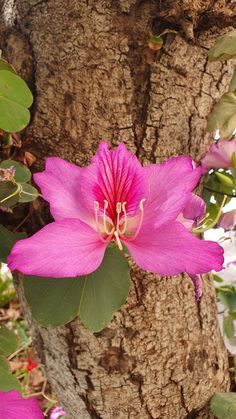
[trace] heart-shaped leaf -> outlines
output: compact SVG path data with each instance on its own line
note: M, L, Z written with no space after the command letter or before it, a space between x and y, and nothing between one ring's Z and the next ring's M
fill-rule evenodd
M24 165L14 160L5 160L0 163L0 168L7 169L8 169L13 166L16 170L15 173L14 178L16 182L21 184L23 183L27 183L31 178L31 173L29 169Z
M20 194L19 202L21 203L25 203L30 202L36 199L39 195L39 194L36 188L32 186L31 185L26 183L27 184L22 184L22 190Z
M15 75L16 73L14 69L8 62L2 59L0 59L0 71L2 70L6 70L14 73Z
M233 92L236 91L236 65L234 68L234 72L230 82L229 88L229 92Z
M130 285L129 267L124 255L114 247L107 249L104 259L98 270L91 274L83 277L55 279L29 276L24 278L24 286L26 298L31 308L33 316L44 327L63 325L71 321L79 314L82 321L87 328L95 332L102 330L110 321L115 313L125 302L128 294Z
M1 376L0 383L0 391L8 391L12 389L15 389L21 392L21 388L19 383L16 377L11 373L9 365L7 361L1 356L0 357L0 378Z
M18 203L18 199L19 201L20 186L17 184L13 182L9 181L1 181L0 186L0 206L7 207L11 207Z
M213 413L218 419L235 419L236 417L236 393L228 392L230 393L217 393L212 397L210 405Z
M221 138L226 139L230 139L233 133L236 128L236 96L231 92L229 93L225 93L220 99L214 106L212 110L208 119L207 130L210 132L214 132L219 129L219 134Z
M0 356L7 356L11 354L16 351L18 344L18 340L15 334L11 331L2 326L0 326Z
M7 258L13 246L17 241L25 238L27 234L23 233L13 233L11 232L1 225L0 226L0 244L1 242L0 249L0 262L5 263L7 263Z
M221 60L225 60L233 58L236 54L236 30L234 29L216 40L215 45L209 50L208 54L210 61Z
M26 83L18 76L10 71L5 70L1 70L0 73L0 128L7 132L16 132L21 130L26 127L29 122L30 118L30 114L28 109L31 105L33 101L33 96Z

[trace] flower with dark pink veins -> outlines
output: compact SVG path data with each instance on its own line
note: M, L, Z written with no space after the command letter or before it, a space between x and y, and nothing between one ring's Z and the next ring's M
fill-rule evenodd
M36 397L32 397L25 399L21 396L19 392L15 390L9 390L11 391L4 392L0 391L0 418L3 419L43 419L44 416L40 408Z
M193 235L176 219L181 213L183 214L201 175L201 168L195 169L191 158L183 156L171 158L164 163L142 167L135 155L128 151L122 142L115 150L109 150L107 142L101 142L97 153L93 158L91 164L84 168L78 167L59 158L47 158L45 171L34 176L34 180L39 186L45 199L50 203L50 209L55 221L48 225L28 239L17 241L8 259L8 263L11 270L15 269L25 274L57 278L62 277L73 277L89 274L97 269L102 262L106 248L113 241L121 251L124 244L137 264L142 268L161 275L175 275L185 271L191 274L205 273L213 269L217 271L222 269L223 257L223 250L217 243L200 240Z
M234 153L236 153L236 139L234 139L230 141L224 140L220 140L216 143L212 144L209 150L205 156L201 161L202 167L202 171L203 173L207 173L211 168L230 168L232 164L232 158Z

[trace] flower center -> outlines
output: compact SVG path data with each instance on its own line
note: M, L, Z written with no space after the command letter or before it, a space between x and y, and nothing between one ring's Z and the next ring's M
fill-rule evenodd
M104 199L104 204L102 212L100 211L99 202L94 200L95 219L96 223L96 228L101 240L104 242L107 242L111 240L114 240L120 250L124 250L121 242L122 238L124 238L129 241L131 241L135 239L139 232L143 221L144 210L144 206L145 198L142 198L139 204L139 214L132 217L128 217L126 210L126 202L116 202L116 217L112 220L107 214L107 210L109 206L108 201ZM129 230L129 221L131 221L134 220L134 228L137 229L133 232Z

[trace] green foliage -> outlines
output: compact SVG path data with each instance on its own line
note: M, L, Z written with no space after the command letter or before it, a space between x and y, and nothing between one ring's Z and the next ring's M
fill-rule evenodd
M208 118L207 131L212 132L219 130L219 134L222 139L229 139L231 138L236 126L236 97L233 92L228 92L223 95L220 99L214 106Z
M11 301L15 296L16 295L15 290L13 284L12 278L10 276L6 276L3 281L3 279L1 273L1 269L0 272L0 307L3 307ZM0 270L1 268L1 263L0 265Z
M36 188L29 184L26 183L21 185L22 186L22 190L20 194L19 201L17 202L21 203L25 203L30 202L36 199L39 195L39 194Z
M16 73L13 67L6 61L2 59L0 59L0 71L2 70L6 70L11 72L15 74L16 74Z
M16 351L18 345L18 341L16 336L13 332L2 326L0 326L0 356L7 356L11 354Z
M30 113L28 109L32 104L33 100L33 96L26 83L19 76L15 74L11 71L5 70L0 70L0 128L7 132L16 132L20 131L26 127L29 122L30 118Z
M230 82L229 88L229 92L235 92L236 90L236 67L235 65L233 75Z
M83 277L58 279L35 277L30 276L24 278L24 287L26 298L31 308L33 316L42 326L49 327L53 327L65 324L69 322L79 315L82 321L87 328L95 332L102 330L110 321L115 313L124 303L128 295L130 284L129 269L128 264L123 254L117 248L113 247L107 249L103 262L98 270L89 275Z
M236 54L236 31L234 28L233 30L224 35L216 40L215 45L211 48L210 49L208 53L209 59L211 61L221 60L225 60L233 58Z
M233 320L234 322L234 317L230 315L224 317L223 323L223 327L224 333L228 339L229 339L233 338L235 330L234 327Z
M215 274L213 274L213 278L215 282L222 283L223 281L223 279L217 275Z
M16 171L15 172L14 179L16 183L18 183L22 184L30 181L31 179L31 173L29 169L27 167L20 163L16 161L12 160L5 160L0 163L0 168L7 169L11 168L12 166L14 167Z
M234 169L236 169L236 152L233 152L231 159L231 167ZM236 176L234 172L234 174L236 180Z
M0 383L0 391L8 391L14 389L21 391L21 387L16 377L11 373L9 364L1 355L0 358L0 378L1 376Z
M212 397L210 405L213 413L218 419L235 419L236 417L236 393L217 393Z
M13 233L6 229L4 226L0 225L0 244L1 242L0 251L0 262L5 263L7 262L7 257L16 241L26 238L26 234L24 233Z
M14 167L15 171L13 179L6 181L1 181L0 198L0 206L2 206L7 210L13 207L18 203L25 203L30 202L36 199L39 195L38 190L26 182L28 182L31 180L31 173L29 169L25 166L18 162L13 160L5 160L0 163L0 169L6 170Z
M9 207L9 208L13 206L18 202L20 195L20 189L19 185L14 182L10 181L1 181L0 186L0 206Z

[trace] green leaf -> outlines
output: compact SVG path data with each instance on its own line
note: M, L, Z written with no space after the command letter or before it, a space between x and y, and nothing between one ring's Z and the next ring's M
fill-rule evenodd
M19 194L20 190L18 184L15 183L10 181L1 181L0 184L0 206L8 207L12 207L13 206L18 202L19 198Z
M16 161L12 160L5 160L0 163L0 168L7 169L13 166L14 166L16 170L14 178L16 182L21 184L23 183L27 183L31 178L31 171L24 165Z
M18 344L18 340L15 334L11 331L2 326L0 326L0 356L7 356L15 352L17 348Z
M20 194L19 202L21 203L25 203L30 202L36 199L39 195L39 194L36 188L32 186L31 185L26 183L27 184L22 184L22 188L23 188L22 192Z
M236 417L236 393L228 392L230 393L217 393L212 397L210 405L212 411L215 416L219 419L235 419Z
M231 159L231 165L233 169L236 169L236 152L233 152ZM236 178L235 173L233 173L235 178Z
M236 96L231 92L229 93L225 93L220 99L214 106L208 118L207 131L212 132L219 130L219 134L221 138L226 139L230 139L236 127Z
M217 295L220 300L225 306L228 310L233 312L236 311L236 290L229 292L231 291L226 292L220 287L218 290Z
M217 275L215 274L213 274L213 278L215 282L222 283L223 281L223 279Z
M236 91L236 67L235 65L233 75L230 82L229 88L229 92L233 92Z
M21 387L16 377L11 373L9 364L4 358L0 356L0 378L1 376L0 383L0 391L8 391L14 389L15 389L21 392Z
M231 175L218 172L215 172L216 177L220 180L221 183L232 188L236 187L235 186L235 182Z
M229 316L224 317L223 323L223 327L224 333L228 339L231 339L234 335L235 330L234 327L233 320L232 316L228 315Z
M30 114L28 109L31 105L33 101L33 96L26 83L20 77L13 73L9 71L5 70L1 70L0 73L0 128L7 132L14 132L21 131L29 122L30 118Z
M16 74L16 72L12 66L6 61L2 59L0 59L0 71L2 70L6 70L11 72L15 74Z
M89 329L95 332L102 330L110 321L115 313L125 302L128 294L130 285L129 268L128 264L124 256L116 247L107 249L104 259L98 270L91 274L83 277L55 279L29 276L24 278L24 286L26 298L31 308L33 316L44 327L63 325L71 321L79 314L84 325Z
M233 58L236 54L236 30L234 29L216 40L215 45L209 50L208 54L210 61L223 60L225 60Z
M0 244L1 242L0 249L0 262L7 263L7 257L9 254L14 244L19 240L26 238L26 234L24 233L13 233L11 232L1 225L0 226Z

